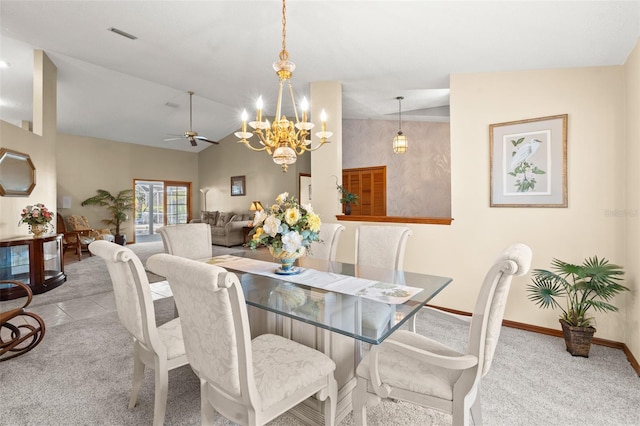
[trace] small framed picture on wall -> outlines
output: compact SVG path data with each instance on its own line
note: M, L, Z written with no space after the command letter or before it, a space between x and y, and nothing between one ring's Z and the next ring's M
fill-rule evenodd
M245 176L232 176L230 182L230 196L246 196Z

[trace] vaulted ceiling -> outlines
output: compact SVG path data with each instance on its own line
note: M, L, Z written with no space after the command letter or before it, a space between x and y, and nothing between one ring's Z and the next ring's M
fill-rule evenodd
M246 1L55 1L1 0L0 5L0 58L11 66L0 70L0 119L18 125L23 120L32 120L32 87L33 49L43 49L58 68L58 132L196 152L211 145L202 142L193 148L186 140L164 142L168 134L182 134L189 127L189 91L193 91L193 129L210 139L218 140L238 130L242 108L252 111L258 95L264 96L266 113L274 114L277 82L272 66L281 49L281 2L276 0ZM335 80L343 83L343 118L397 120L397 96L403 96L403 120L448 121L449 101L449 78L451 74L622 65L640 36L640 1L334 1L288 0L287 5L286 41L291 60L297 65L292 81L297 96L308 95L308 82ZM113 27L137 37L134 41L107 30Z

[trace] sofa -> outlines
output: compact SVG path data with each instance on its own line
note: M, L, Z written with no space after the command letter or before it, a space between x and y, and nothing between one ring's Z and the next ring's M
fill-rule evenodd
M212 244L229 247L244 244L244 237L243 228L247 226L253 219L254 215L251 211L237 213L233 212L211 211L202 211L199 219L193 219L189 223L209 223L211 230L211 234Z

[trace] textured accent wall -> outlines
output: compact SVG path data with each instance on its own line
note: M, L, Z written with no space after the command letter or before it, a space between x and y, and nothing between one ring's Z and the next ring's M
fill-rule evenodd
M392 141L398 130L398 121L362 120L349 119L343 121L343 168L354 168L387 165L387 215L409 217L451 217L450 127L448 123L420 122L402 122L403 133L409 138L409 149L405 155L393 154Z

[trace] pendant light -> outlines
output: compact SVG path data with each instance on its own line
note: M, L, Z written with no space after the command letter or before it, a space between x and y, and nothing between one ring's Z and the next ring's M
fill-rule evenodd
M407 151L408 145L408 141L407 136L403 134L401 127L401 101L405 98L401 96L396 97L399 104L399 129L396 135L393 140L393 150L395 154L403 154Z

